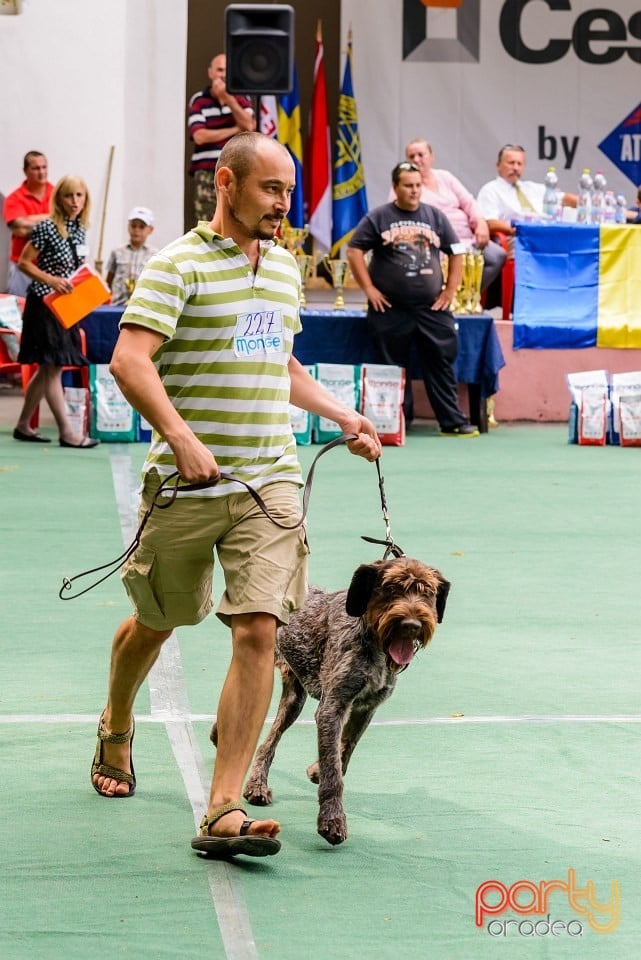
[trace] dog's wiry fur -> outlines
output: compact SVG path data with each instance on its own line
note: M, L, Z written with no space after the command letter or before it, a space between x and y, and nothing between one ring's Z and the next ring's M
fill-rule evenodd
M417 650L426 647L443 615L450 584L439 572L414 559L403 557L362 565L355 571L349 589L331 593L312 586L305 603L288 625L278 629L276 661L282 676L282 694L276 718L266 739L257 752L243 796L253 805L270 805L273 796L266 781L279 739L299 715L308 695L320 701L316 712L318 760L307 769L308 778L319 785L318 833L331 844L339 844L347 838L347 824L342 802L343 780L351 755L379 705L392 694L399 673ZM217 737L214 726L212 740Z

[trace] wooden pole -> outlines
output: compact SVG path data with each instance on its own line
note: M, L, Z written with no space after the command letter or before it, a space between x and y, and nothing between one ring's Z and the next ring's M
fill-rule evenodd
M98 273L102 273L103 266L102 255L102 251L107 204L111 175L115 146L111 144L109 155L106 182L103 203L98 249L98 253L95 262L95 267Z

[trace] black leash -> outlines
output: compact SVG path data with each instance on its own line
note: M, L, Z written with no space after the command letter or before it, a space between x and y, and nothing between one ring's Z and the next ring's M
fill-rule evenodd
M381 473L380 462L380 458L376 461L376 465L379 481L379 490L380 494L382 511L385 524L385 529L386 535L384 540L377 539L362 535L360 538L367 542L383 545L386 548L383 556L383 560L387 560L390 555L396 558L405 556L404 552L394 541L391 535L391 530L384 488L384 479Z
M357 439L356 435L348 434L335 438L324 445L316 455L309 470L304 489L302 501L302 513L300 519L291 525L283 524L272 516L259 493L244 481L221 471L215 479L195 483L183 484L177 471L164 478L155 493L151 505L144 515L131 544L121 555L112 561L80 573L70 578L64 577L58 596L63 600L70 600L81 596L100 584L116 572L136 550L139 545L143 531L154 509L166 509L174 503L179 492L202 490L215 485L221 478L241 484L247 490L266 517L279 528L291 530L295 529L303 524L307 514L315 468L319 458L335 447ZM75 582L103 570L109 571L84 589L71 595L65 595ZM379 487L382 482L379 467ZM381 490L384 504L384 495Z

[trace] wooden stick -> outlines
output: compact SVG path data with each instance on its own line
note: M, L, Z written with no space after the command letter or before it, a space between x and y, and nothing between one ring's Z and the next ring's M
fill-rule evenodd
M102 273L103 266L102 255L102 251L107 204L115 146L111 144L109 156L102 212L98 251L97 257L95 261L95 266L98 273Z

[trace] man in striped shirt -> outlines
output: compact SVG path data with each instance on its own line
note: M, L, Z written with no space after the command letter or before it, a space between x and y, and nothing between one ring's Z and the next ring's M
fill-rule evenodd
M114 639L108 705L100 721L92 777L94 788L104 797L131 797L135 788L131 751L134 697L174 627L201 622L210 611L214 548L224 573L224 590L216 614L232 631L232 659L217 710L217 753L208 808L192 847L209 856L268 855L280 850L277 820L247 821L239 799L269 705L273 683L276 630L305 599L308 546L300 518L299 490L302 480L289 418L289 402L336 422L345 434L355 434L349 450L372 462L382 450L373 423L333 398L292 356L293 337L299 330L300 273L292 255L272 239L289 208L295 169L286 147L258 133L241 133L222 150L216 174L218 205L212 224L199 226L149 260L123 318L110 368L128 400L155 429L145 466L142 509L148 509L161 480L177 469L185 483L214 482L205 489L179 494L168 510L156 510L146 523L138 548L123 569L123 578L135 611L119 628ZM220 469L257 489L279 526L265 517L245 488L233 480L217 479Z
M220 53L211 60L208 70L210 85L192 96L188 106L188 132L194 146L189 172L194 181L194 215L196 223L202 220L210 221L216 208L216 195L214 177L217 162L224 144L238 132L255 130L256 122L251 100L243 96L234 96L226 91L226 56Z

